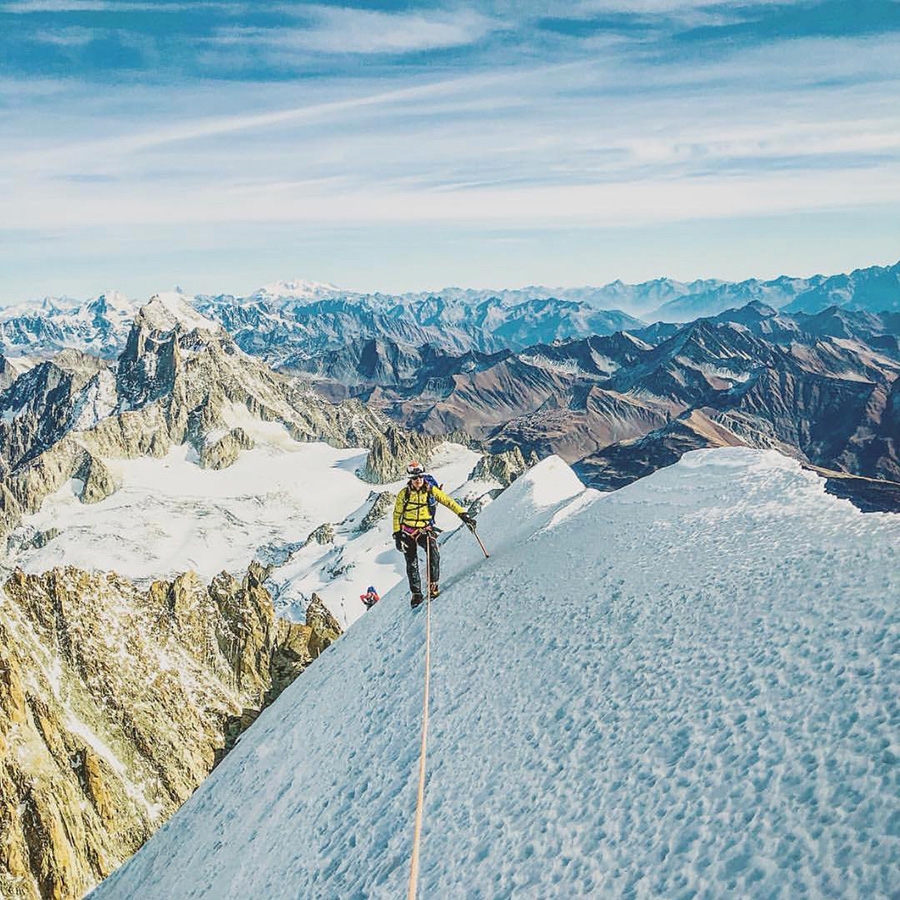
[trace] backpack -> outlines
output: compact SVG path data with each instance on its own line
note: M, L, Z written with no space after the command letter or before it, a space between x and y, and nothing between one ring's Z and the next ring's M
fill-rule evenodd
M432 488L436 487L441 488L434 476L430 474L425 474L424 478L425 482L428 487L428 507L432 520L434 520L437 506L437 501L433 494Z

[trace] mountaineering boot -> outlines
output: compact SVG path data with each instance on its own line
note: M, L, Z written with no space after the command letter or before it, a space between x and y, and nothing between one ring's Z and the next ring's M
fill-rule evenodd
M432 599L438 597L440 593L440 589L438 584L435 582L430 585L429 590L429 595Z
M412 594L410 604L411 608L414 609L420 605L424 600L424 598L421 593L416 592Z

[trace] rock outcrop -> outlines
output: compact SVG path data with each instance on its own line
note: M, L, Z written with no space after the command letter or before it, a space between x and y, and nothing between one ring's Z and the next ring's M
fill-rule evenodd
M311 532L305 544L316 543L321 545L334 543L335 535L335 530L333 525L329 523L323 523Z
M357 527L357 531L361 533L366 532L377 526L385 517L391 513L397 496L389 491L373 492L366 499L371 502L371 506L365 514Z
M113 494L117 487L116 481L107 466L98 458L86 453L83 466L76 474L76 478L82 481L83 485L79 497L83 503L96 503Z
M490 480L499 482L503 488L508 486L538 460L532 456L532 462L527 463L520 449L514 447L513 449L494 454L489 454L482 457L469 475L469 480Z
M337 620L329 611L318 594L313 593L307 611L306 623L310 631L308 642L309 653L314 660L341 635L342 630Z
M143 590L115 574L93 574L67 567L36 576L15 571L0 593L0 871L0 895L11 900L76 900L131 855L190 795L239 734L342 630L321 604L311 604L307 625L277 621L264 580L268 571L255 563L241 581L223 572L206 587L189 571L170 582L160 581Z
M211 469L225 469L237 460L241 450L250 449L256 444L242 428L236 427L219 436L209 436L203 440L198 451L198 462L201 467Z
M20 373L17 368L13 365L0 353L0 392L9 387L16 379Z
M411 460L415 459L427 466L435 447L445 439L423 435L391 425L373 439L364 468L357 473L362 479L371 483L380 484L398 480L405 477L406 467Z

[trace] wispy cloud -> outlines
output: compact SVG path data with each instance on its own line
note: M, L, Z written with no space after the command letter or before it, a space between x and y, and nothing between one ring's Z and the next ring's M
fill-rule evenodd
M462 46L477 42L491 32L502 28L502 23L469 9L445 10L438 9L419 12L386 12L340 7L315 6L304 9L303 14L309 21L310 27L268 36L273 43L294 49L328 53L404 53Z
M159 0L155 2L133 2L133 0L14 0L14 2L0 3L0 13L23 15L45 13L110 12L122 13L150 11L160 13L216 7L236 9L240 8L238 4L214 2L210 0L198 0L194 2Z
M173 221L214 229L272 222L314 228L316 222L379 230L378 222L461 227L466 223L517 232L538 222L564 227L650 227L678 221L799 215L864 206L874 212L900 208L900 109L900 52L889 15L880 30L873 0L864 0L868 25L849 36L830 34L813 20L835 14L833 2L731 4L691 0L523 3L357 9L323 4L255 4L245 12L233 4L164 3L172 20L139 14L140 3L14 3L24 23L0 73L6 106L0 113L0 217L30 229L137 228ZM728 40L728 28L753 24L740 40ZM774 26L790 13L801 15L793 26Z
M359 213L359 203L347 204L343 194L350 191L373 216L472 217L514 222L525 206L538 216L537 202L551 201L553 217L594 215L602 195L604 214L651 216L653 208L640 200L625 202L627 196L646 197L639 184L665 184L665 196L676 196L679 179L695 203L683 206L684 213L722 215L715 194L697 190L698 179L717 184L757 176L759 186L784 180L773 169L788 169L821 184L817 207L849 202L830 182L836 174L864 166L882 172L900 157L900 116L879 109L864 117L851 88L829 93L826 111L810 89L795 87L782 98L798 112L787 122L773 122L751 84L741 93L745 106L735 109L735 97L673 100L666 79L658 88L647 78L640 93L617 96L589 63L474 76L257 113L193 118L61 145L56 149L0 157L7 172L31 173L30 194L43 182L51 199L41 214L38 202L30 204L35 227L72 204L72 213L85 222L92 217L89 176L116 175L115 191L131 198L121 211L135 221L156 220L158 205L169 206L192 190L205 197L203 182L210 182L214 194L229 194L228 214L236 221L268 210L275 217ZM784 209L790 197L803 209L810 203L806 192L759 192L755 199L734 190L727 192L730 210ZM58 191L55 180L80 177L78 191ZM591 85L600 76L592 102L570 88ZM266 199L273 195L294 197L285 210ZM678 203L658 206L659 219L670 218ZM96 204L101 219L107 217L111 196ZM465 195L464 199L436 202L435 193ZM205 198L192 214L203 216L211 208ZM17 196L30 190L12 187Z
M42 29L34 32L33 37L34 42L67 47L83 46L95 40L98 34L97 30L81 27L52 30L46 30Z
M473 76L445 82L439 81L324 102L279 109L228 116L194 116L178 124L161 123L114 136L108 134L75 144L67 143L43 152L30 152L17 156L11 153L5 159L19 170L35 167L40 170L79 160L109 161L173 144L187 144L207 141L242 132L252 132L255 136L270 130L288 126L319 122L331 122L359 115L368 108L379 110L394 105L439 103L442 96L455 96L462 90L471 90L497 79L490 76Z

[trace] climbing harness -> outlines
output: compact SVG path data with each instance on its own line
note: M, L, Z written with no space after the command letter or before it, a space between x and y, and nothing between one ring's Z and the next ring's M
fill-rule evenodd
M427 496L426 503L431 521L433 522L436 508L436 501L433 496L433 489L436 485L426 482L427 489L426 492ZM402 525L405 518L407 510L411 502L411 490L409 484L401 490L405 491L403 506L401 512L400 520ZM416 502L417 519L418 521L418 512L423 504ZM422 493L417 491L416 493Z

